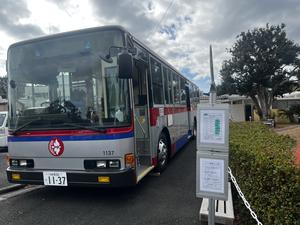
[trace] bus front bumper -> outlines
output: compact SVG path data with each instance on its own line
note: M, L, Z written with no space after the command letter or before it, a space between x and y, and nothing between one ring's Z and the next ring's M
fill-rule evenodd
M135 170L131 169L122 170L111 172L104 172L92 171L94 172L86 171L62 171L67 173L67 182L68 186L84 186L107 187L121 187L132 186L136 185L136 175ZM8 167L6 171L7 173L7 178L10 183L27 184L44 185L43 173L49 170L31 170L33 171L25 170L20 170ZM105 183L99 183L99 177L109 177L109 182ZM19 174L19 180L13 179L13 175ZM58 172L62 170L50 170Z

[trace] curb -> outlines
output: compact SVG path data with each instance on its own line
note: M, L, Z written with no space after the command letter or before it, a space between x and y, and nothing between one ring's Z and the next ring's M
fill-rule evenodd
M0 194L2 194L13 191L20 189L26 186L27 185L21 184L14 184L16 185L11 185L6 187L0 188Z

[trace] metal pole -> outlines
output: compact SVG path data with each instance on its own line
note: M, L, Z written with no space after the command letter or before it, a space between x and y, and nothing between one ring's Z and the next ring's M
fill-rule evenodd
M213 61L212 51L212 47L210 44L210 67L211 77L210 94L209 99L209 103L212 105L216 103L216 87L214 79Z
M209 103L213 106L216 102L216 86L214 80L213 62L212 50L212 46L210 44L210 65L211 79L210 94ZM215 225L214 218L215 220L215 203L214 199L210 198L209 197L208 221L208 225Z
M215 218L215 200L211 198L209 198L209 209L208 213L209 211L208 218L208 225L215 225L215 220L214 222Z

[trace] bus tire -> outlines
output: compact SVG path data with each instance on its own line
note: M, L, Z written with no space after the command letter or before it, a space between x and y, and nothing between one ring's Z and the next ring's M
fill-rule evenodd
M159 138L157 149L157 165L155 169L156 172L161 172L165 170L167 166L169 158L169 145L168 140L165 133L161 133L160 137Z

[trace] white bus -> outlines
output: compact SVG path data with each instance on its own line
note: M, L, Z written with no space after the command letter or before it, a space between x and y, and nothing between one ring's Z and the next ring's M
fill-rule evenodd
M15 183L66 186L77 185L114 187L135 185L148 173L154 169L160 172L165 169L169 160L196 133L196 104L199 100L199 91L197 86L183 76L169 64L139 41L121 26L106 26L52 35L13 44L8 50L7 67L9 83L9 127L10 135L8 139L9 163L7 174L9 182Z

